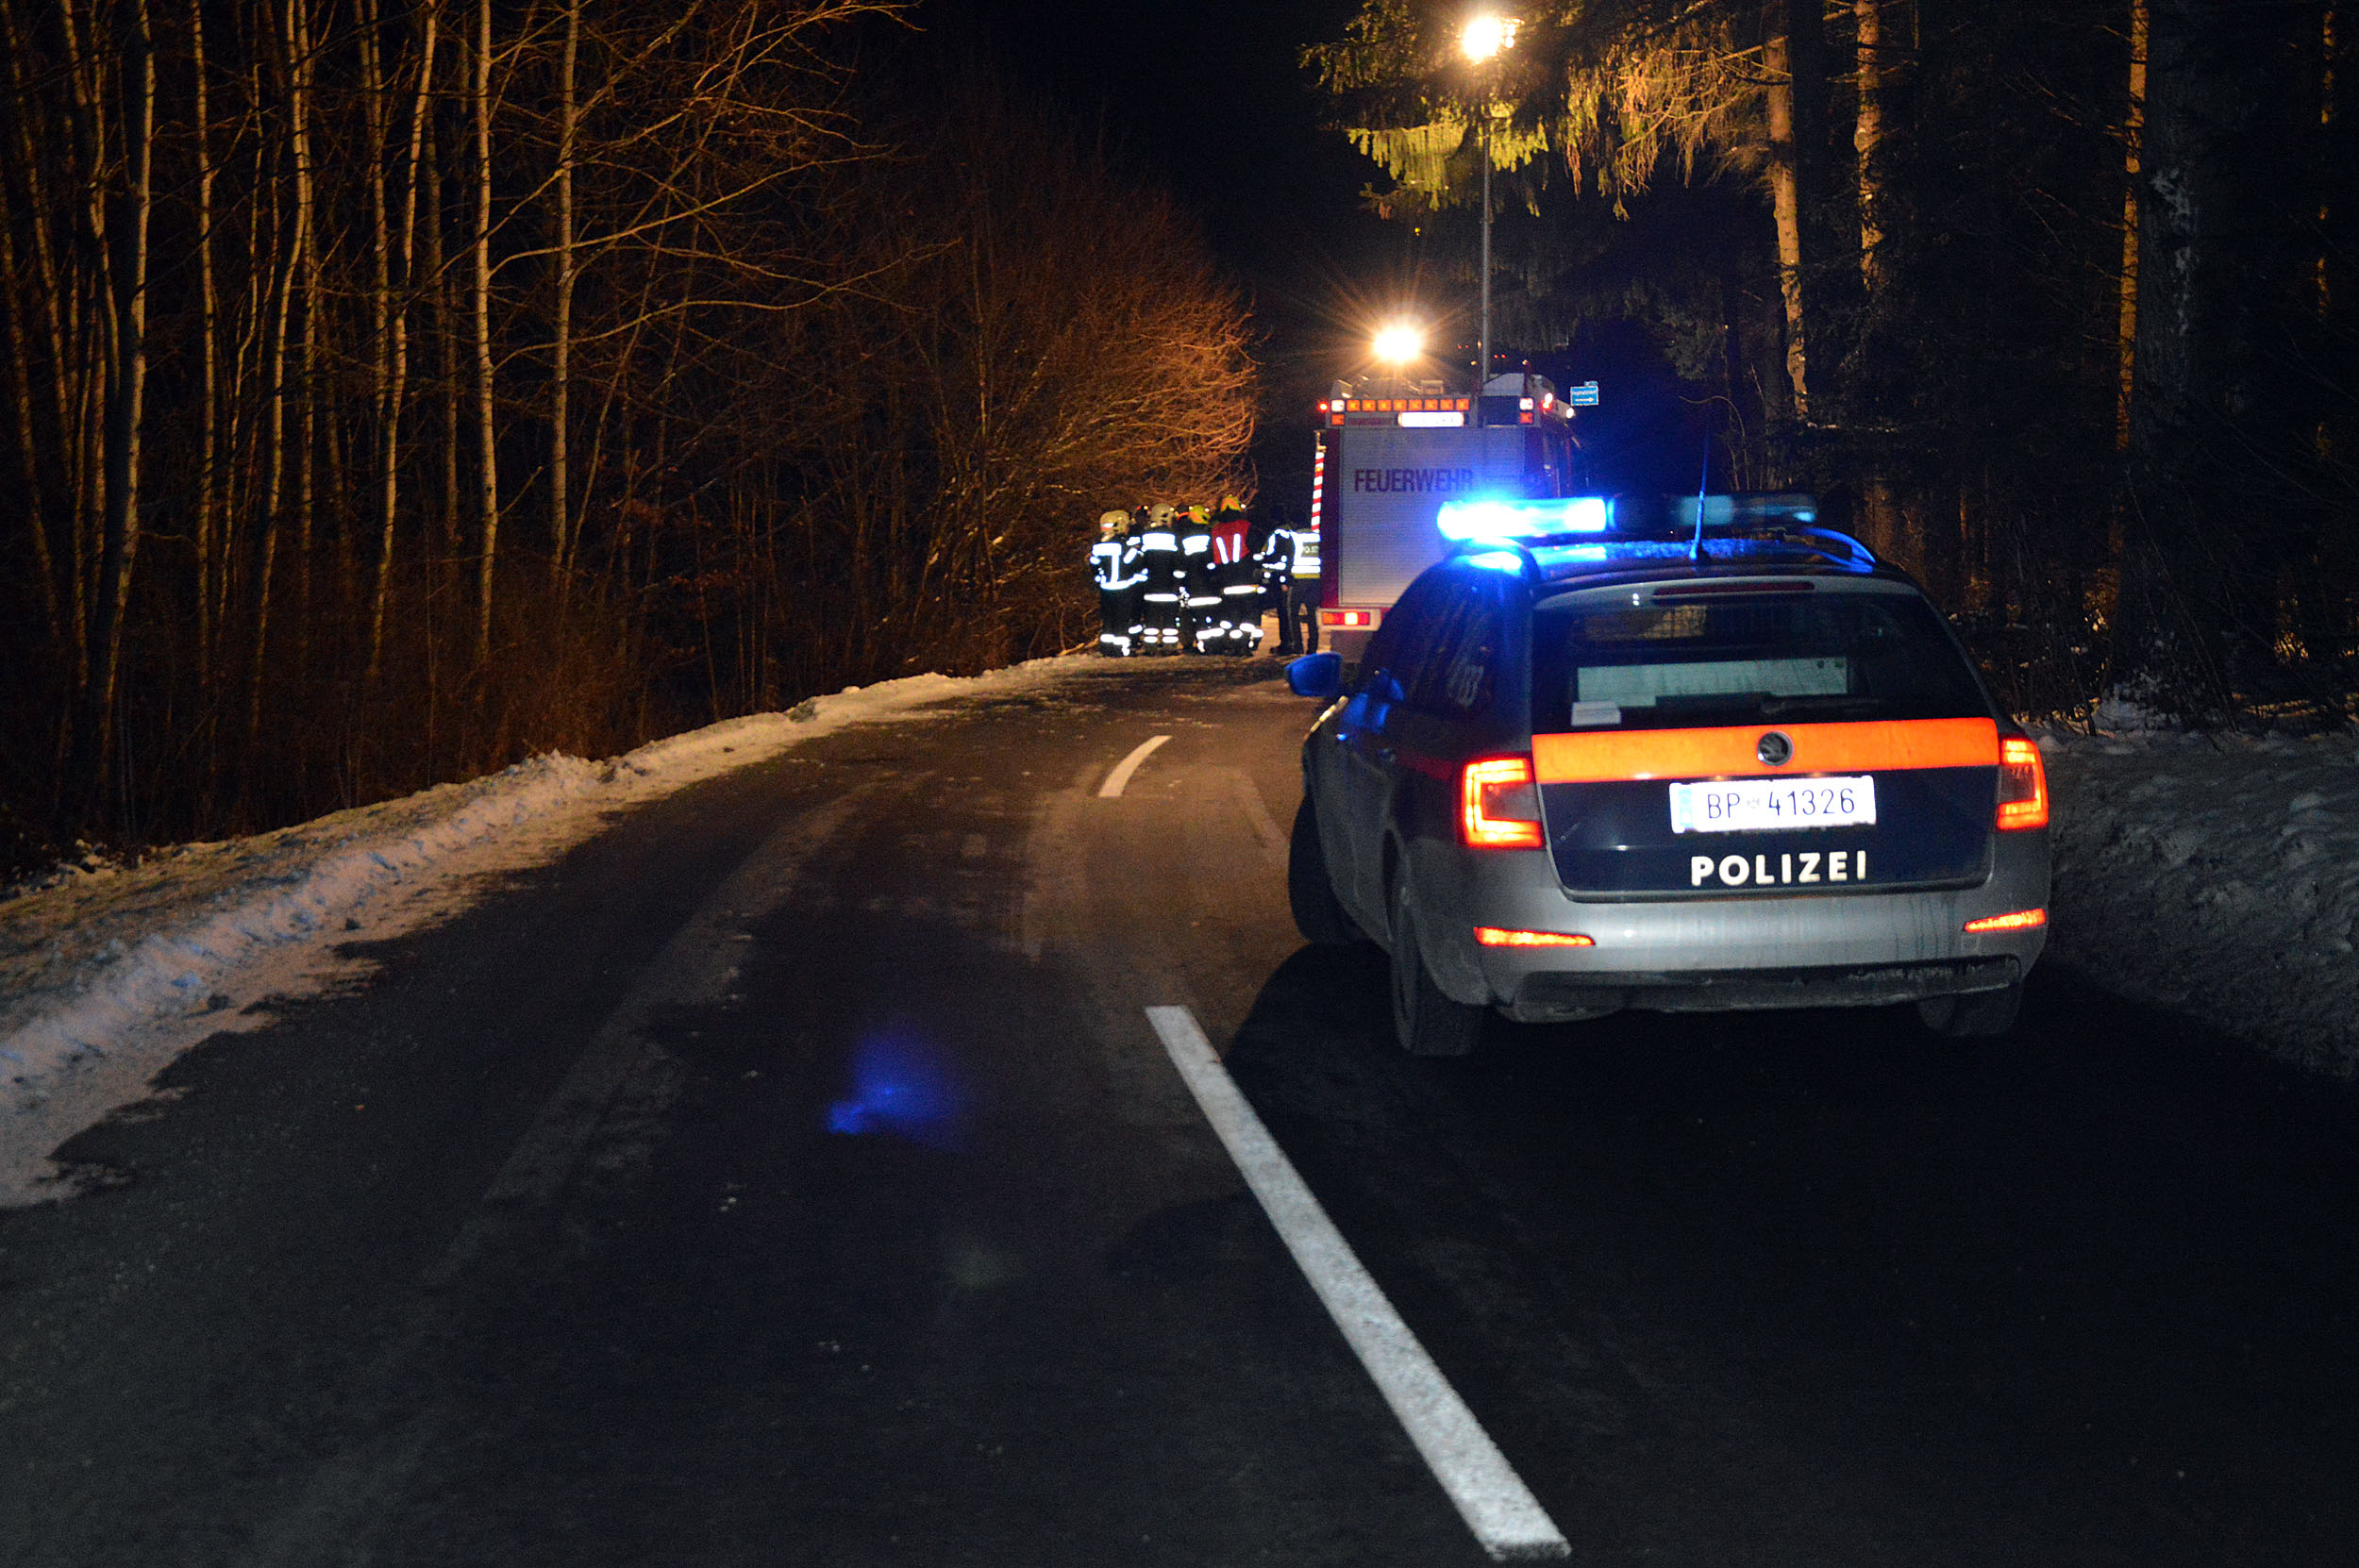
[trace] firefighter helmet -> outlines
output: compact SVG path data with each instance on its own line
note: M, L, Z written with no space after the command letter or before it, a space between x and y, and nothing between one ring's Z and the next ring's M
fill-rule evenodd
M1120 510L1107 510L1101 514L1098 525L1102 537L1112 538L1126 532L1129 523L1129 514Z
M1246 509L1233 492L1224 495L1212 514L1215 521L1230 521L1246 517Z
M1156 503L1146 509L1149 525L1158 528L1168 528L1174 521L1176 509L1170 503Z

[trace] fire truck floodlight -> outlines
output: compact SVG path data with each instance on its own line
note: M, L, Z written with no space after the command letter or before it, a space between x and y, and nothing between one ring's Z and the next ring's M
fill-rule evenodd
M1535 500L1475 500L1445 503L1439 510L1438 528L1446 538L1458 541L1547 538L1570 534L1598 534L1607 532L1612 524L1612 501L1604 496L1583 496Z

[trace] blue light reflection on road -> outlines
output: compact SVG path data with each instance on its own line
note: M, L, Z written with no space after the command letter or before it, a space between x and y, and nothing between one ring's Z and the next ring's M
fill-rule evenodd
M859 1045L851 1060L852 1095L833 1102L828 1109L828 1131L844 1135L892 1134L932 1148L953 1149L962 1145L968 1095L945 1052L924 1039L901 1028L870 1036Z

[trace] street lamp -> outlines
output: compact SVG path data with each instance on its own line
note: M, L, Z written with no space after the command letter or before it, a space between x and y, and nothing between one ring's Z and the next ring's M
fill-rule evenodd
M1482 161L1480 338L1474 408L1479 424L1481 402L1488 377L1491 339L1491 185L1490 105L1487 93L1481 107L1481 140ZM1512 48L1518 25L1514 19L1480 11L1466 22L1461 33L1462 53L1477 67L1484 66Z
M1379 361L1397 369L1420 359L1425 350L1423 330L1414 323L1402 321L1386 324L1375 333L1372 342L1373 355Z

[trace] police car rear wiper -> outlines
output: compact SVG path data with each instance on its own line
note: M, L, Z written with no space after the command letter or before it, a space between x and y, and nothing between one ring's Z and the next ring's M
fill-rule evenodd
M1764 719L1776 719L1798 714L1818 714L1832 711L1853 710L1876 710L1887 705L1887 699L1870 696L1827 694L1816 696L1793 696L1764 700L1760 706Z

